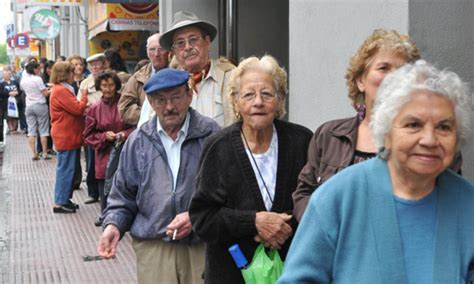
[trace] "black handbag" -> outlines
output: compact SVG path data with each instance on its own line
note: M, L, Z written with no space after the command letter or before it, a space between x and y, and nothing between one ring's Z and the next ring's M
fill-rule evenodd
M117 140L114 144L114 145L110 153L110 155L107 163L105 175L104 190L104 196L108 196L112 187L113 181L114 176L118 166L119 162L120 155L125 141L119 140Z

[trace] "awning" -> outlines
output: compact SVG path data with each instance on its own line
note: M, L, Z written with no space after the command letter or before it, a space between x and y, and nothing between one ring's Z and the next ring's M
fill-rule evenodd
M100 33L107 31L108 21L109 20L104 20L103 22L97 25L90 30L89 31L89 40L90 40Z
M159 31L159 19L136 19L130 18L126 19L116 18L110 18L97 25L89 31L89 40L93 38L100 33L108 31Z

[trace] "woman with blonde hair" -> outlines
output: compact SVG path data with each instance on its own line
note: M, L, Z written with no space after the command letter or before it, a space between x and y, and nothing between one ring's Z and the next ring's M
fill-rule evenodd
M312 131L302 126L283 121L287 91L287 76L285 70L281 68L273 57L266 55L261 58L251 57L243 60L233 72L229 86L234 113L239 121L209 137L201 156L200 170L197 181L197 189L191 203L189 212L194 231L207 244L206 249L207 260L204 274L206 283L243 283L243 278L227 249L237 242L247 259L251 259L260 242L268 247L280 250L280 255L284 259L291 240L292 233L296 227L296 222L290 214L293 208L291 195L296 187L297 175L306 161L306 152Z
M79 206L70 200L72 195L74 174L78 159L80 158L80 149L83 143L82 134L84 127L84 115L87 105L87 96L82 96L80 102L76 98L72 85L74 81L74 65L67 61L63 62L57 62L53 67L51 77L51 81L54 85L51 91L50 104L51 122L52 128L51 132L57 151L57 161L55 193L53 213L74 213Z

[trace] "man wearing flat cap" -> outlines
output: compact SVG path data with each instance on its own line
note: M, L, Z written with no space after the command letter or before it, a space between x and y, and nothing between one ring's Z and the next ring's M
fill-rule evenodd
M206 21L200 20L197 16L192 13L184 11L178 11L174 16L171 26L160 38L160 44L163 48L172 52L175 56L181 68L190 73L190 83L193 93L193 100L191 106L204 115L212 118L221 126L227 126L235 121L229 94L227 90L227 85L229 81L231 72L236 67L226 59L211 59L209 54L212 42L216 36L217 30L214 25Z
M203 243L193 234L188 212L188 207L195 187L194 182L197 172L204 140L213 133L219 130L218 124L213 120L200 114L190 107L192 99L192 92L188 86L189 73L181 70L166 68L153 75L144 86L147 97L156 115L132 133L127 140L122 151L107 205L102 217L104 230L98 244L98 252L103 257L110 258L115 255L119 239L125 232L130 231L137 260L138 283L203 283L201 276L204 270L205 249Z

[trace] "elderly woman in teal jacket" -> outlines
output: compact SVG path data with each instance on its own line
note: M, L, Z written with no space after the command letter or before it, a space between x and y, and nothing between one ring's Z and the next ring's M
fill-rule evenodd
M377 94L371 126L375 143L379 151L378 157L346 169L330 179L313 194L291 245L283 274L278 283L465 283L474 257L474 221L474 185L448 168L456 152L465 142L469 134L469 100L465 86L457 75L452 72L438 70L424 61L418 61L411 65L406 65L385 78Z

